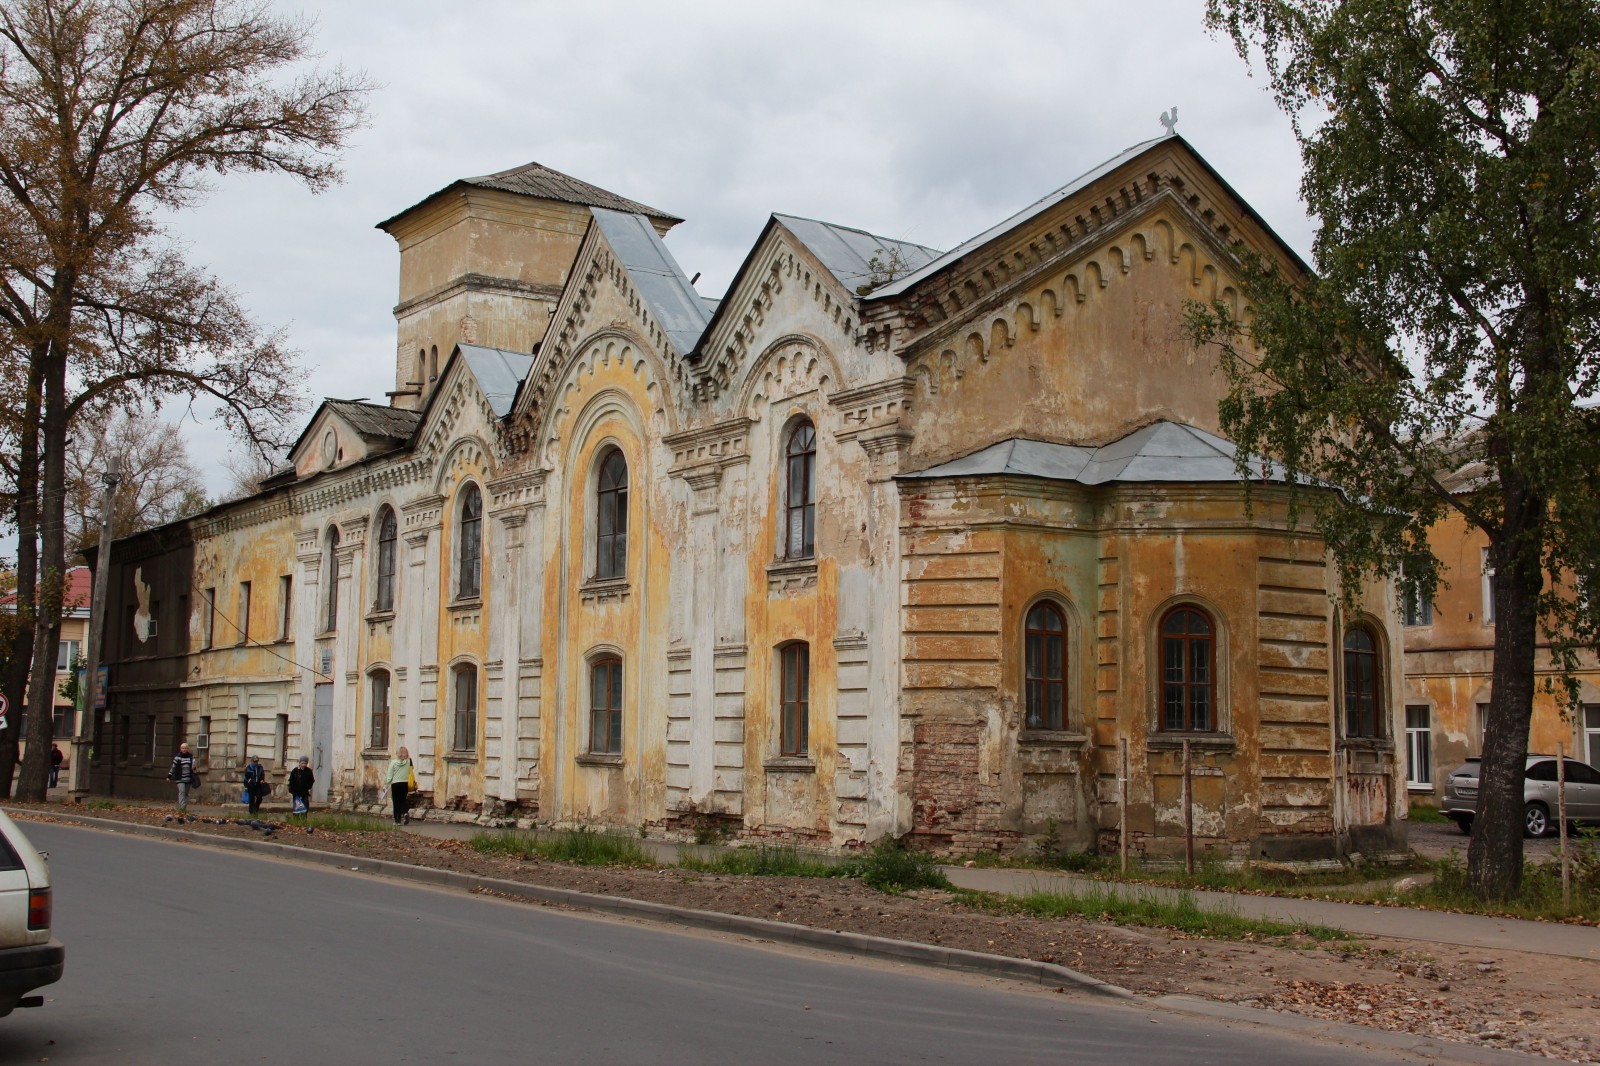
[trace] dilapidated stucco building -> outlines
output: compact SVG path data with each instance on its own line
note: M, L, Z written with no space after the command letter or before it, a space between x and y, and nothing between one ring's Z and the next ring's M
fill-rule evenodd
M1053 831L1068 845L1183 850L1183 750L1192 751L1192 822L1199 843L1233 855L1304 856L1388 846L1398 838L1406 794L1394 744L1400 646L1390 600L1376 587L1346 616L1320 541L1288 524L1274 470L1259 469L1253 510L1245 508L1230 444L1216 435L1223 382L1182 328L1187 300L1236 300L1233 261L1239 246L1305 269L1185 141L1171 134L1133 147L948 253L813 220L773 214L720 302L699 295L662 240L679 219L536 165L456 183L381 224L400 245L398 340L390 404L327 400L261 494L116 545L112 704L96 746L98 782L155 789L176 733L204 741L217 788L248 751L279 764L307 750L332 801L367 802L390 751L406 744L433 809L668 831L713 819L737 834L841 847L907 832L926 845L958 851L1002 848Z

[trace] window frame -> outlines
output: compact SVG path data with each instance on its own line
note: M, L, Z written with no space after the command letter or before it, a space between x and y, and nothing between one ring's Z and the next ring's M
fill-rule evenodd
M1431 706L1427 704L1407 704L1405 708L1406 716L1405 728L1406 736L1406 785L1410 790L1431 790L1433 786L1432 773L1431 726ZM1423 724L1413 725L1413 711L1421 711ZM1418 775L1417 770L1420 765L1423 774Z
M1341 640L1341 692L1343 707L1343 734L1346 739L1365 740L1383 740L1388 738L1383 712L1385 671L1382 654L1382 643L1375 628L1367 621L1358 621L1346 627ZM1361 703L1364 694L1351 682L1359 679L1361 657L1369 658L1371 663L1371 691L1365 695L1370 701L1370 723L1360 720L1366 718ZM1352 638L1365 638L1371 646L1367 649L1351 648ZM1352 673L1353 661L1356 665L1355 677Z
M366 746L373 750L388 750L392 715L392 672L386 668L380 666L369 669L369 726Z
M599 453L595 467L594 506L594 536L592 541L594 553L593 581L621 581L628 577L628 535L630 472L627 457L617 444L609 444ZM615 472L620 468L620 482ZM614 460L620 467L613 466Z
M782 539L780 557L794 561L810 560L816 557L815 529L817 445L818 435L813 422L808 416L795 419L784 436L783 461L784 465L783 516L780 535ZM799 483L797 500L797 474Z
M396 591L398 523L394 508L386 503L378 513L375 566L375 583L372 607L374 612L383 613L395 611Z
M325 544L325 587L322 607L324 627L323 632L328 633L336 632L338 625L338 610L339 572L338 551L341 540L341 535L337 524L330 524L324 538Z
M1069 688L1069 624L1065 610L1051 599L1041 599L1031 604L1023 616L1023 728L1028 731L1065 732L1070 727ZM1057 646L1056 671L1053 677L1050 672L1051 665L1048 646L1053 641ZM1053 630L1035 625L1035 620L1051 617L1058 626ZM1056 717L1052 722L1049 696L1053 690L1056 695Z
M475 755L478 749L477 736L480 721L481 689L477 664L470 662L461 662L451 668L451 682L452 729L450 755L458 757ZM463 685L465 681L471 700L463 700Z
M56 673L71 673L74 661L82 655L82 640L73 638L59 638Z
M482 491L475 482L467 482L461 493L461 497L456 510L456 569L455 600L474 600L482 597L483 527L483 510Z
M1482 625L1491 625L1495 624L1494 603L1496 568L1492 563L1490 547L1482 547L1481 552L1482 579L1481 584L1482 606L1481 615Z
M1221 684L1217 669L1220 629L1212 612L1199 604L1183 601L1170 606L1161 613L1156 627L1157 713L1157 732L1172 735L1190 734L1215 735L1222 732L1220 697ZM1193 614L1209 627L1202 633L1167 633L1169 622L1179 614ZM1174 682L1168 679L1168 645L1171 640L1182 645L1182 680ZM1180 690L1183 711L1182 724L1169 725L1168 690L1174 686ZM1209 722L1203 726L1194 725L1195 693L1200 690L1207 691ZM1206 646L1205 681L1195 681L1193 646L1203 640Z
M238 585L238 609L239 617L238 626L239 634L236 643L240 645L250 644L250 616L252 596L252 581L240 581Z
M292 608L294 579L292 574L284 574L279 576L279 607L278 611L279 623L278 641L288 641L292 634Z
M809 644L804 641L791 641L779 646L779 758L810 758L809 741L810 677Z
M202 633L202 650L214 647L215 637L216 603L216 588L212 586L204 589L203 594L205 601L205 616Z
M588 740L585 749L588 755L621 757L623 745L622 731L626 688L621 657L613 653L604 653L590 658L587 663L589 698ZM605 684L602 690L596 683L605 670ZM604 722L603 739L596 729L597 723Z

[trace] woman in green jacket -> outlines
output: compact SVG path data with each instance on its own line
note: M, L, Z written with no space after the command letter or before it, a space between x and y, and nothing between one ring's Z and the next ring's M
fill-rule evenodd
M402 745L388 765L384 781L388 786L392 802L394 822L398 825L409 822L408 796L413 775L412 763L407 749Z

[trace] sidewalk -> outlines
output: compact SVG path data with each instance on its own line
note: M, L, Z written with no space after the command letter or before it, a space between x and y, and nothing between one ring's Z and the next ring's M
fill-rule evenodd
M1231 911L1246 917L1295 921L1333 927L1355 933L1495 950L1522 951L1600 961L1600 928L1397 907L1195 890L1190 893L1202 909ZM1037 891L1082 894L1114 887L1125 895L1175 899L1184 891L1158 886L1120 884L1042 871L945 867L945 872L958 887L1012 896Z

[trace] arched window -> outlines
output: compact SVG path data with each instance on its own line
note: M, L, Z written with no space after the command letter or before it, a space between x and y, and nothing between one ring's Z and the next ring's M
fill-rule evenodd
M478 725L478 674L476 666L464 664L454 668L454 692L452 750L458 752L475 751Z
M476 484L469 484L462 496L458 529L458 575L457 598L472 598L481 594L482 513L481 494Z
M438 351L437 346L431 346L429 358L429 382L436 380L438 376Z
M1347 630L1344 639L1344 692L1346 737L1377 738L1383 735L1381 714L1381 681L1376 639L1369 627L1357 625Z
M816 435L811 421L802 421L795 425L788 438L785 450L787 469L785 518L785 558L804 559L813 557L815 550L814 534L816 489L815 485Z
M589 749L591 754L622 754L623 678L620 658L604 657L592 661L590 682L591 722Z
M325 539L324 567L326 576L324 609L325 613L325 631L332 631L337 628L338 614L338 593L339 579L337 551L340 541L340 535L337 526L330 526Z
M385 506L380 513L378 527L376 568L377 576L373 607L377 611L393 611L395 602L395 590L397 523L395 514L392 508Z
M625 578L627 571L628 481L627 461L619 449L610 448L601 461L597 485L595 578L600 579Z
M1025 728L1037 730L1061 730L1066 728L1066 665L1065 645L1066 627L1063 613L1053 603L1041 602L1029 610L1025 623Z
M780 756L801 757L808 755L809 741L809 645L803 642L793 642L780 648L780 689L781 717Z
M1194 607L1180 606L1167 613L1160 626L1161 668L1162 730L1211 732L1216 729L1215 694L1215 636L1212 621L1204 612Z
M368 747L374 749L387 749L389 742L390 714L389 696L390 692L390 675L387 670L379 669L370 673L370 691L371 699Z

